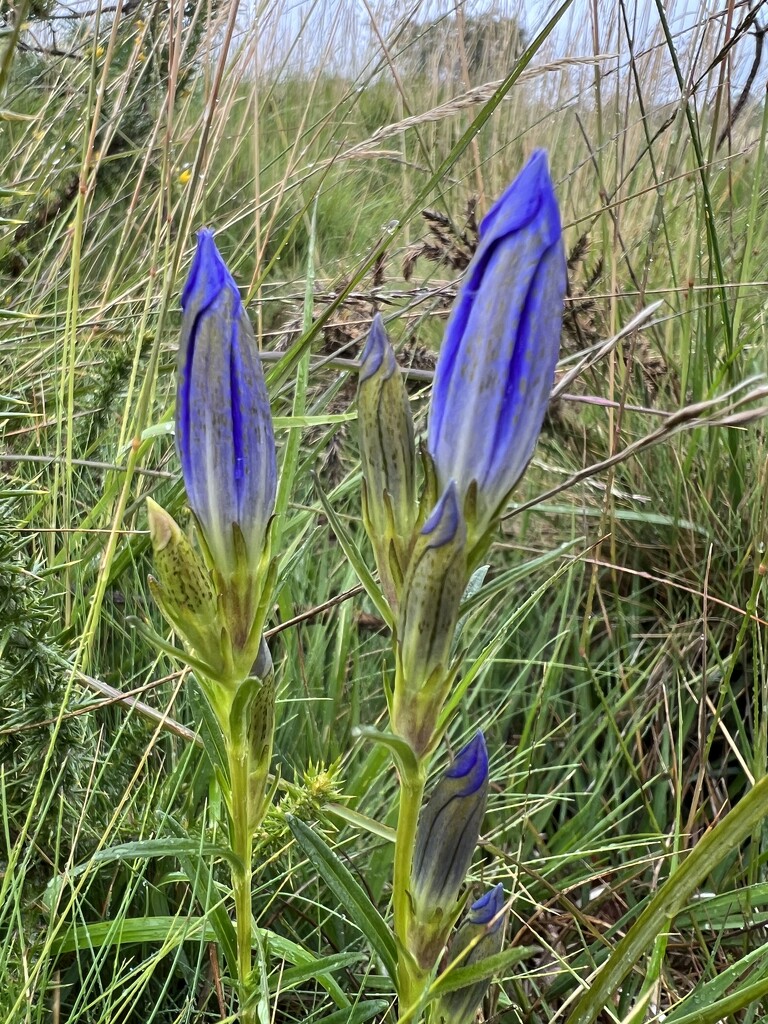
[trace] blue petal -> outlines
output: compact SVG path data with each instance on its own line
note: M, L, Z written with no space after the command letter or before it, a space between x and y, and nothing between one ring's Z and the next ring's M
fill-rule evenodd
M359 378L361 384L376 373L384 364L383 379L389 379L396 370L396 360L394 352L388 338L381 314L377 313L373 320L366 344L361 357L361 364Z
M440 485L455 479L461 497L474 479L478 485L478 515L483 527L515 484L531 456L544 417L558 355L561 319L566 277L558 206L547 170L545 153L537 152L491 210L481 225L481 240L451 316L436 371L429 417L428 448L434 459Z
M500 913L505 902L503 885L500 883L472 904L468 916L469 922L475 925L486 925ZM500 919L493 930L501 924Z
M457 754L453 762L445 773L446 777L454 779L465 779L465 786L455 794L462 797L468 796L476 792L488 779L488 755L483 733L479 730L474 738Z
M427 548L433 549L440 547L453 541L461 525L461 511L459 504L456 483L452 479L446 488L421 531L422 535L431 537Z
M501 502L522 473L531 457L546 413L558 358L563 302L566 285L566 269L562 247L556 244L543 255L530 286L521 315L517 340L506 377L505 395L491 445L493 453L484 479L480 483Z
M545 150L536 150L530 157L523 169L491 208L481 222L480 227L481 246L518 230L532 221L536 215L543 193L550 192L547 156Z
M478 733L460 753L444 773L424 807L419 818L414 854L412 876L413 894L425 920L439 907L445 909L455 903L475 850L484 813L488 787L487 752L482 733Z
M276 487L276 457L269 403L255 337L234 282L215 245L211 231L203 230L198 234L198 247L182 298L184 309L179 355L176 433L188 499L212 553L222 571L234 570L235 547L233 526L237 524L245 540L250 562L255 563L260 555L266 526L274 506Z
M185 312L197 313L205 309L218 295L228 282L235 288L235 284L215 244L213 232L203 227L197 234L198 243L188 277L181 294L181 305Z

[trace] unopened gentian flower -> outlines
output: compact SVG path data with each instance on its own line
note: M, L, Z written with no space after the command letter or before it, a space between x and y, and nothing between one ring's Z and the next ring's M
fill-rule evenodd
M498 884L471 906L466 919L452 941L449 954L452 962L458 960L463 951L472 944L472 948L457 964L461 967L476 964L500 952L503 946L505 927L507 915L504 911L504 893L502 884ZM437 1002L433 1018L440 1024L473 1024L476 1012L489 986L489 980L482 980L466 987L444 994Z
M392 715L395 731L407 740L418 757L422 756L429 747L438 715L451 680L451 649L462 596L466 583L466 527L455 484L450 483L415 539L402 589L403 595L396 627L397 643L396 679Z
M215 571L225 580L238 575L254 575L259 571L270 517L274 508L277 478L275 444L269 404L257 343L236 285L218 251L211 230L199 231L197 250L182 294L183 320L178 356L178 387L176 409L176 437L187 495Z
M391 608L396 611L413 530L418 510L415 495L416 457L412 418L405 385L380 314L376 314L362 355L358 389L358 416L363 485L363 519L374 550L382 587Z
M428 449L434 463L440 492L452 481L456 483L473 540L487 532L530 459L543 422L558 358L566 277L566 265L558 206L543 151L537 151L481 222L479 243L449 320L436 371L429 416Z
M477 846L488 793L488 755L483 733L478 731L474 738L461 750L442 776L420 814L415 845L410 888L412 912L409 934L409 948L422 968L431 970L445 942L456 917L458 896Z

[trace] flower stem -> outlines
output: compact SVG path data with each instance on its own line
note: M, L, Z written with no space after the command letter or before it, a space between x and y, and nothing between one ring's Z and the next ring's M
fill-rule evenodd
M400 798L395 850L393 888L394 931L398 941L398 976L397 983L399 1007L401 1014L420 998L428 978L408 951L408 928L411 915L409 889L417 826L426 782L426 765L423 760L418 762L416 770L400 765Z
M236 917L237 971L240 988L239 998L242 1009L240 1016L240 1024L254 1024L256 1017L255 1005L246 1008L251 992L252 958L252 906L251 893L252 871L252 831L249 819L249 780L250 758L248 749L230 742L228 746L231 792L231 846L238 863L232 870L232 878Z

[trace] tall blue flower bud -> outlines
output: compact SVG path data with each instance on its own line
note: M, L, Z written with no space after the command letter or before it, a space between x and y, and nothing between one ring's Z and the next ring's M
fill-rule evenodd
M176 437L189 504L195 516L221 603L223 674L232 679L241 679L258 653L266 601L274 568L269 559L268 528L275 504L277 477L275 442L269 404L257 342L234 281L216 247L211 230L200 230L197 249L182 295L183 318L178 357L178 386L176 408Z
M188 499L215 569L226 579L246 569L255 574L261 561L268 524L274 508L277 477L275 444L268 397L255 336L234 281L218 251L211 230L199 231L197 250L182 294L183 320L178 356L178 387L176 409L176 437Z
M383 591L392 609L396 611L418 509L415 496L416 458L412 418L405 385L381 317L378 313L374 318L361 361L358 390L358 418L363 479L363 515L365 526L373 547Z
M477 845L488 793L488 755L483 733L479 732L457 755L441 778L419 816L412 868L410 893L412 913L409 930L409 948L423 969L428 970L435 964L456 917L458 896Z
M504 893L502 884L498 884L472 905L466 919L451 943L450 958L452 962L458 959L465 949L472 946L457 965L462 967L476 964L500 952L503 945L507 915L504 911ZM476 1012L489 986L489 980L483 980L463 988L443 994L435 1005L434 1020L440 1024L473 1024Z
M396 627L396 674L392 716L394 730L407 740L419 758L429 748L438 716L452 679L451 652L462 596L466 583L466 527L455 484L451 482L417 536L409 560Z
M476 539L487 532L532 455L546 411L558 357L566 279L566 265L558 206L544 152L538 150L481 222L479 244L449 320L436 371L429 416L428 449L434 461L440 489L455 480L463 503L469 492L467 510L471 535Z

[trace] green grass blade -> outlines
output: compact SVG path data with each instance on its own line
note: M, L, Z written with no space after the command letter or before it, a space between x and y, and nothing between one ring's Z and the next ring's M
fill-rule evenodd
M593 979L567 1019L567 1024L592 1024L609 1003L625 977L635 966L660 932L667 929L671 921L690 899L695 890L718 864L744 841L768 813L768 777L765 777L696 845L674 874L661 887L626 934L617 944L606 962Z

